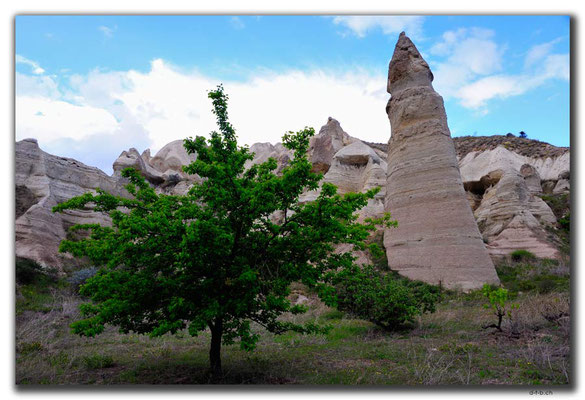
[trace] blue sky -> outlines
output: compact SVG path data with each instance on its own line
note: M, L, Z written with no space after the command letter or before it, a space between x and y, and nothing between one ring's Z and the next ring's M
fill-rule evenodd
M35 136L44 150L59 155L73 157L111 173L111 165L120 152L131 147L156 151L172 140L207 133L214 128L206 91L222 81L230 95L230 114L242 143L277 142L285 131L313 125L317 131L332 115L350 135L369 141L387 142L391 131L384 110L389 95L385 92L387 69L398 34L405 29L434 71L434 87L444 98L452 136L527 132L529 137L561 146L569 146L569 17L554 16L16 16L16 140Z

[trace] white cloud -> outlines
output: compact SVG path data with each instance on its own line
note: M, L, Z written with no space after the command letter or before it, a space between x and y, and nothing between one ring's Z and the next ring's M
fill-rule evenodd
M86 106L79 106L63 101L44 97L16 96L16 113L17 139L32 137L38 139L40 143L49 142L64 137L82 139L92 134L114 132L117 126L117 121L109 112L103 109Z
M503 50L492 38L494 35L493 31L476 28L468 29L462 28L455 31L448 31L443 34L442 40L431 47L431 54L447 57L444 61L437 64L434 70L435 79L434 84L438 92L447 97L456 95L461 86L468 83L481 75L491 74L501 70Z
M552 54L547 56L542 63L538 75L540 77L544 80L549 79L557 79L570 80L570 61L569 54Z
M511 96L522 94L527 88L523 81L517 77L501 75L495 75L482 78L464 86L458 91L456 95L460 100L463 106L469 108L479 108L485 105L486 101L493 98L505 98ZM484 115L488 110L483 110Z
M102 32L106 38L112 38L115 31L117 30L117 26L112 27L104 26L100 26L99 25L98 30Z
M562 40L562 38L558 38L548 42L533 46L528 52L525 58L525 68L528 68L538 61L546 57L551 51L554 45Z
M422 27L424 20L424 16L337 16L332 19L335 24L341 25L346 27L357 36L362 38L372 31L379 29L386 35L398 34L404 30L410 38L422 39Z
M237 16L234 16L230 18L230 22L234 28L238 30L241 29L245 28L245 25L241 18Z
M506 46L496 43L494 31L478 28L462 29L445 32L440 41L431 47L430 53L444 59L433 66L435 79L434 86L438 92L446 98L456 98L463 107L477 110L481 116L488 113L488 102L493 99L502 99L523 94L539 86L552 79L569 79L569 54L550 54L552 47L559 39L532 47L525 56L524 68L520 73L512 74L502 73Z
M18 54L16 54L15 59L16 63L18 63L25 64L30 66L32 70L32 73L38 75L43 74L45 71L38 63L29 59Z
M43 97L55 99L59 98L61 95L58 84L53 77L44 75L40 76L32 76L16 72L15 87L17 96L22 96Z
M39 85L39 94L34 98L30 91L17 96L16 140L28 137L38 138L41 147L56 154L77 158L90 165L97 165L109 172L109 167L121 151L131 146L141 151L150 147L154 153L170 141L196 135L206 135L211 131L217 129L207 92L221 82L194 71L181 71L161 59L152 61L150 71L101 72L96 70L84 76L76 75L71 77L68 91L61 88L61 96L57 98L46 96L47 91ZM309 72L291 71L280 73L262 71L255 74L245 82L224 81L224 86L229 96L230 119L236 128L240 143L250 145L257 142L278 142L286 131L312 126L318 131L330 115L338 120L349 134L369 141L386 142L390 135L389 123L384 111L388 96L385 91L386 74L376 75L363 70L341 73L319 70Z

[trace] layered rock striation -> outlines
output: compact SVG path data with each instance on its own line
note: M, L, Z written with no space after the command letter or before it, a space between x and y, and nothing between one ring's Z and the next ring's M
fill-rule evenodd
M379 217L388 209L399 222L399 227L385 231L385 242L390 267L409 277L452 287L471 288L480 286L484 282L496 282L497 278L487 252L494 257L504 256L515 250L526 249L541 257L559 257L560 242L555 233L559 226L551 209L541 198L565 201L570 193L570 150L529 139L501 136L451 138L441 97L432 88L432 72L407 36L401 35L389 68L388 89L392 96L386 108L393 128L389 144L368 143L348 134L337 120L330 117L311 140L308 155L315 171L323 174L323 181L336 184L339 193L361 192L377 186L382 189L359 213L358 218ZM74 196L99 188L125 196L125 181L120 172L127 167L135 167L158 193L185 194L200 177L188 175L181 169L196 159L196 155L186 153L182 140L171 141L153 156L146 150L141 154L134 148L122 152L114 162L112 176L75 160L51 155L42 151L35 139L24 139L15 145L16 176L16 256L35 260L46 266L61 268L77 261L58 253L58 246L71 225L90 222L109 224L108 218L89 209L56 214L50 212L53 206ZM261 163L272 157L277 160L279 173L290 161L293 154L281 144L256 143L249 149L255 156L246 166ZM321 190L301 194L301 202L314 200ZM358 263L372 262L367 252L357 252Z
M15 144L15 174L16 196L15 246L16 256L34 260L46 267L55 267L60 268L78 262L68 255L58 252L59 244L65 237L69 227L76 224L91 223L110 224L109 218L90 209L78 210L68 210L63 213L52 213L52 207L73 197L100 188L116 195L128 195L116 178L107 175L97 168L88 166L73 159L55 156L42 151L35 139L25 139Z
M402 32L397 43L389 66L388 91L391 95L387 110L392 129L387 158L388 162L385 207L398 222L398 227L386 230L384 235L389 267L407 277L449 287L467 290L481 287L484 283L499 283L496 272L476 223L464 189L442 99L432 88L433 76L428 66L410 39Z

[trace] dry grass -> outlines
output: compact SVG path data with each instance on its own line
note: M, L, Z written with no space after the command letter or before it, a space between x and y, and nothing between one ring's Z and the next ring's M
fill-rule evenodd
M311 320L333 326L328 335L304 336L292 333L277 336L264 332L256 350L251 353L240 350L238 346L225 346L223 350L224 384L353 384L388 385L567 384L570 380L569 329L569 297L567 293L523 294L514 301L520 305L512 320L504 322L504 333L482 330L481 326L493 321L494 317L483 305L483 299L475 293L449 297L439 305L436 313L423 315L415 324L402 330L389 333L366 321L347 318L337 311L323 305L314 295L301 286L294 288L292 295L309 306L309 312L304 315L285 317L300 322ZM124 335L111 328L96 338L84 338L71 334L68 325L78 317L77 306L81 300L65 291L54 291L47 312L26 311L17 316L16 346L16 380L18 384L192 384L207 383L209 333L193 338L185 332L153 339L138 335Z

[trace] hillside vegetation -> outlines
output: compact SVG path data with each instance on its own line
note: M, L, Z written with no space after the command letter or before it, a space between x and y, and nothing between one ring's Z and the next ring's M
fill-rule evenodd
M354 318L322 304L315 294L302 285L293 283L291 300L307 305L310 312L299 316L285 315L283 319L300 323L312 321L331 325L331 329L326 335L304 335L289 333L279 336L264 333L256 351L249 353L241 350L237 344L224 348L224 384L278 384L409 385L432 384L564 385L570 382L571 361L570 352L569 269L565 263L549 260L540 260L520 252L514 259L503 260L497 267L502 284L509 289L516 305L511 320L505 318L502 332L482 328L496 320L491 310L484 307L486 300L480 291L463 294L445 292L436 312L418 317L417 321L398 331L388 332L369 322ZM16 363L16 384L188 384L207 383L209 331L193 339L187 332L155 338L133 334L124 335L111 328L97 338L83 338L71 333L69 325L79 317L77 307L83 300L76 293L75 282L48 278L43 274L17 284Z

